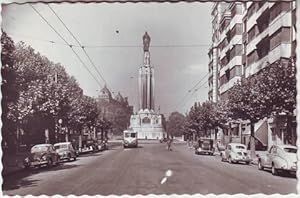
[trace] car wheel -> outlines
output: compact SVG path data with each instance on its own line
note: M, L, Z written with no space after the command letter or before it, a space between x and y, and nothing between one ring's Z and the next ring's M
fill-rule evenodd
M231 158L231 156L229 156L228 160L231 165L233 162Z
M271 167L272 175L278 175L278 171L275 167L273 162L272 165L272 169Z
M53 162L51 158L48 160L48 162L47 166L50 167L54 166L53 165Z
M246 165L249 165L250 163L251 162L246 162Z
M68 161L71 161L71 154L69 152L68 157Z
M264 168L260 160L258 162L258 168L259 170L263 170Z

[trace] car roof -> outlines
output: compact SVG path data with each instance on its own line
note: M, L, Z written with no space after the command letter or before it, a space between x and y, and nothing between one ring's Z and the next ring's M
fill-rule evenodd
M71 142L62 142L58 143L55 143L54 146L61 145L71 144Z
M292 148L297 149L297 147L292 145L273 145L276 146L282 149L287 148Z
M46 146L52 146L52 144L36 144L38 145L34 145L33 147Z
M247 147L243 144L239 143L230 143L227 145L238 146L242 146Z

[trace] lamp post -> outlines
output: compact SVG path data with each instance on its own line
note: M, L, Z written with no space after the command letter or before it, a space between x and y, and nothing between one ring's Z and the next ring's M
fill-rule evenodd
M63 123L62 119L60 119L58 120L59 126L59 138L58 138L60 142L62 130L62 121Z

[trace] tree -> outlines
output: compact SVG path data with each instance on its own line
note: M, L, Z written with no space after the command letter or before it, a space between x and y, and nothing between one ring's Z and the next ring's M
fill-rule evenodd
M185 130L184 131L184 126L186 119L184 115L178 112L172 112L170 116L169 117L167 124L167 130L168 134L172 135L173 136L182 136L184 134Z
M295 68L294 59L287 60L289 61L280 60L268 66L255 75L243 80L239 83L229 90L227 107L228 111L228 117L235 119L250 120L251 129L250 148L252 157L255 157L255 148L254 125L262 118L269 117L273 114L277 114L285 112L291 115L295 109L296 103L296 85Z
M16 68L14 65L14 60L13 56L15 49L14 43L10 37L6 33L2 31L1 42L1 49L2 47L1 55L1 59L2 65L1 69L2 81L1 89L2 93L2 98L1 102L2 114L1 116L2 120L2 133L3 141L12 146L16 140L15 135L16 127L16 118L10 117L10 108L15 104L17 99L18 99L17 84L16 80L17 76L16 72Z

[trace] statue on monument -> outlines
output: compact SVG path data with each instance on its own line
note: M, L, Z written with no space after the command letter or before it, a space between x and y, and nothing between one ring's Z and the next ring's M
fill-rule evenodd
M145 53L147 51L148 53L151 39L147 32L146 31L143 37L143 41L144 51Z

